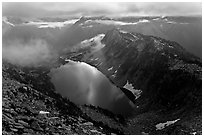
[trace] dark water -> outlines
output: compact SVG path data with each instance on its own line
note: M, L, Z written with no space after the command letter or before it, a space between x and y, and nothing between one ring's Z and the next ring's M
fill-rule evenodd
M66 97L73 102L77 104L92 104L92 105L107 109L117 114L121 114L126 116L131 115L134 106L131 101L127 98L121 90L115 86L99 71L95 68L83 62L78 62L70 61L69 63L62 66L56 69L52 69L50 73L52 83L53 83L56 89L56 92L60 93L63 97Z

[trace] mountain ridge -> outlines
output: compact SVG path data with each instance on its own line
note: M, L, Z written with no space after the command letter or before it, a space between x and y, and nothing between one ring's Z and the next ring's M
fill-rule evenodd
M180 118L179 122L173 126L175 128L168 127L164 130L159 130L154 134L165 134L166 132L176 134L186 134L178 129L189 130L193 130L192 128L183 123L193 124L198 129L197 133L200 133L200 122L198 122L199 117L201 117L202 105L202 64L199 58L189 53L179 44L173 41L166 40L162 38L124 31L116 28L107 32L101 42L105 45L101 50L91 53L91 49L82 49L77 53L70 53L63 57L66 58L83 61L95 67L109 78L109 80L123 91L135 105L135 115L129 119L131 119L133 124L139 124L135 121L145 120L152 124L157 122L159 116L160 119L167 119L174 120ZM137 98L131 90L123 87L129 83L132 85L134 90L141 92ZM196 126L192 123L192 119L196 120L198 125ZM137 126L133 126L132 128L137 128ZM151 117L149 120L146 116ZM177 128L178 124L180 128ZM167 130L173 130L171 132Z
M134 37L140 37L142 36L144 40L138 38L134 41L127 41L124 37L120 35L121 33L119 29L114 29L108 32L107 32L105 36L102 41L106 46L101 50L92 55L87 59L83 59L87 62L91 64L100 64L100 59L103 64L96 67L110 78L109 71L103 69L108 69L108 67L103 66L105 65L111 67L110 64L115 68L120 67L122 71L119 70L116 71L122 73L121 74L123 80L126 73L132 73L133 75L129 75L129 81L132 81L131 78L134 75L140 75L140 73L134 74L135 70L137 73L139 68L141 70L141 66L148 74L156 76L151 76L151 79L158 77L162 79L168 83L164 78L166 74L172 75L168 73L176 73L180 72L182 74L189 73L196 76L192 79L200 79L201 73L201 63L200 59L190 54L183 49L178 43L165 40L157 37L140 35ZM133 84L137 88L145 90L146 86L142 86L135 83L141 83L142 80L141 76ZM123 82L113 78L111 78L117 86L118 83L121 87ZM155 71L154 73L148 72L147 68ZM97 61L92 58L92 56L97 56L93 58L99 58ZM155 80L159 82L160 81L155 79L150 81L154 82ZM122 35L126 36L126 34L122 32ZM117 62L114 67L114 63L109 62ZM117 64L121 64L123 65L119 66ZM145 76L147 74L141 73ZM122 64L121 60L124 62ZM188 77L188 75L185 76ZM100 57L101 54L101 59ZM172 82L175 83L177 82Z

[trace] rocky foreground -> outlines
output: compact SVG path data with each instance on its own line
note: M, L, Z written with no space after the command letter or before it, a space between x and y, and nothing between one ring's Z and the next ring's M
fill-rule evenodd
M72 134L121 134L120 130L113 129L106 124L102 124L103 118L101 117L100 119L96 120L93 119L85 113L89 106L84 106L80 108L76 105L56 94L52 91L52 87L49 88L50 81L46 82L48 77L47 75L43 75L42 71L36 70L36 72L32 72L35 71L28 68L29 72L24 69L20 68L4 62L3 65L3 76L2 80L3 86L2 93L3 91L2 106L2 134L7 135L18 134L39 134L43 135L48 134L65 134L63 135ZM36 85L42 83L41 87L33 87L34 80ZM48 90L50 88L50 91L45 91L47 87ZM95 111L95 106L91 108ZM107 116L103 116L106 118ZM44 77L44 79L41 78Z

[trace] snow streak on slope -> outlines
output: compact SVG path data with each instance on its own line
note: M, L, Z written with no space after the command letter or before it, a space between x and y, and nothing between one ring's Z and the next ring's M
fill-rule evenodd
M181 119L175 119L177 120L169 121L168 121L164 123L160 123L156 125L156 130L161 130L168 126L173 124L180 120Z

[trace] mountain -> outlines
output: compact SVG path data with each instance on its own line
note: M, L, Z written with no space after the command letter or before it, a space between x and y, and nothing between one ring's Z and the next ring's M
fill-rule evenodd
M56 18L48 19L50 18L28 19L23 19L15 17L10 16L8 17L3 17L3 20L10 24L16 25L10 29L6 29L6 24L3 28L3 36L4 41L15 41L17 37L17 39L22 39L22 41L30 41L30 39L41 38L45 39L47 43L52 46L52 48L61 52L65 51L76 44L86 39L89 39L99 34L104 33L111 29L116 28L120 28L123 30L130 32L135 32L140 33L146 35L151 35L163 38L168 40L175 41L181 45L189 52L201 58L202 54L202 17L185 17L181 16L175 17L171 16L163 17L128 17L114 18L110 18L103 16L90 17L84 16L78 19L76 18Z
M103 49L92 54L84 59L87 62L96 66L101 71L109 77L114 83L120 87L123 87L128 81L133 84L134 88L142 90L141 96L138 102L149 102L148 106L149 105L158 102L166 106L172 107L179 106L183 106L183 103L195 96L199 98L201 95L201 69L202 65L200 59L189 53L181 46L177 43L160 38L152 36L147 36L140 34L134 33L130 33L123 31L119 29L114 29L106 33L106 34L102 41L105 46ZM201 99L195 102L200 103ZM99 58L96 61L95 58Z
M30 66L21 66L11 64L3 59L2 72L2 81L3 85L2 92L2 114L3 134L202 134L202 124L201 120L202 116L202 64L201 59L191 54L182 46L176 42L168 40L152 35L146 35L133 31L119 27L120 25L108 25L100 24L99 20L111 22L115 20L102 17L94 19L97 23L90 24L87 26L83 24L82 17L81 22L76 23L72 26L65 27L61 30L56 30L56 34L48 34L53 30L45 29L41 29L34 26L23 26L13 27L3 35L4 43L8 42L12 39L23 39L23 43L32 38L44 38L49 43L62 51L59 56L58 61L54 61L48 65ZM77 105L55 93L55 86L50 82L49 73L51 69L56 68L70 60L85 62L95 67L100 71L114 84L123 91L126 96L134 103L134 113L129 117L114 114L109 111L96 106L86 105ZM139 21L139 24L148 24L147 20L151 18L145 18ZM159 20L164 20L164 17ZM93 24L93 27L88 26Z
M190 129L192 133L194 131L190 127L185 125L185 122L189 122L192 126L192 118L200 124L194 126L200 130L198 125L202 124L197 120L201 117L202 91L202 64L200 59L185 50L182 46L175 42L163 39L159 37L145 35L137 33L124 31L116 28L107 32L101 42L105 45L102 49L94 52L87 52L87 47L83 51L83 47L77 54L67 54L66 58L83 61L94 66L109 78L116 86L120 87L127 96L134 102L137 107L135 110L135 118L133 115L133 121L138 119L138 115L143 116L145 113L147 116L151 115L152 119L157 119L158 114L161 119L174 119L179 117L180 121L179 124L175 126L172 132L178 132L184 134L176 128L178 125L185 129Z
M109 19L111 18L103 18L84 17L80 18L78 22L74 24L84 28L94 30L92 29L98 30L98 27L101 27L100 31L104 30L105 31L107 27L108 27L110 31L111 27L117 27L129 32L135 32L140 33L146 35L151 35L160 37L168 40L175 41L180 44L188 51L201 58L202 54L202 43L201 39L202 35L202 24L201 22L202 18L200 17L190 17L180 16L176 17L172 16L162 17L150 17L146 16L148 17L127 17L115 18Z

